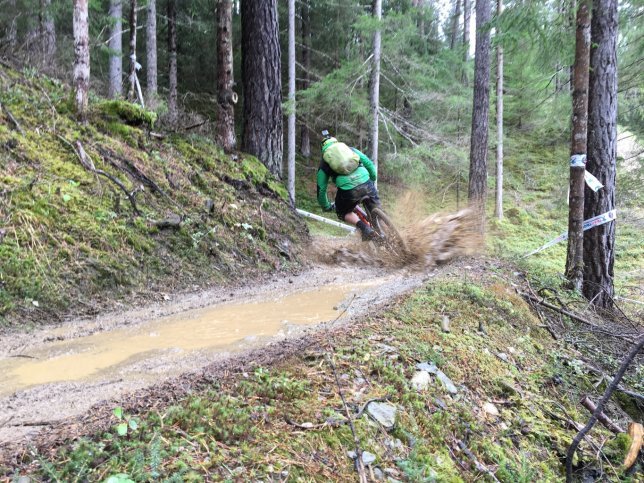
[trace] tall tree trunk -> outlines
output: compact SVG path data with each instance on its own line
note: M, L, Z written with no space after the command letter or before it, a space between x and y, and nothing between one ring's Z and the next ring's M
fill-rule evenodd
M218 113L216 129L217 135L217 142L223 147L226 152L232 152L236 147L236 140L234 120L234 106L237 101L237 95L233 90L234 85L233 70L232 22L233 0L220 0L217 7L217 73Z
M588 96L590 47L590 9L588 1L582 1L577 12L576 46L573 83L572 106L571 164L569 182L569 202L568 239L566 267L566 275L574 289L581 292L583 279L583 247L584 235L583 231L584 211L585 167L583 162L577 160L579 155L585 157L587 152Z
M453 50L456 46L456 42L458 31L459 21L460 17L460 13L461 0L455 0L454 14L453 14L451 23L450 32L450 49Z
M311 54L311 29L310 18L311 10L309 0L302 0L301 7L301 16L302 56L302 63L303 69L301 85L301 89L304 90L308 88L310 84ZM310 140L310 134L308 126L302 121L301 132L301 142L300 151L303 157L308 159L311 155Z
M281 95L281 55L279 41L279 30L277 10L277 0L244 0L241 4L242 42L242 76L244 96L243 115L243 146L246 151L258 157L275 177L281 178L282 172L283 144L283 130Z
M41 52L41 64L44 69L48 71L50 67L54 67L54 59L56 52L56 36L54 18L51 9L51 0L40 0L40 30Z
M497 134L496 167L496 192L495 215L499 220L503 220L503 124L503 97L504 69L503 48L499 41L497 45L497 62L496 95L496 112ZM503 0L497 0L497 16L500 17L503 11ZM500 28L497 26L496 34L500 36Z
M130 34L129 39L129 67L128 80L129 84L128 95L128 99L132 101L136 100L136 71L137 61L136 57L137 31L137 0L130 0L129 25Z
M177 45L176 22L176 0L168 0L167 6L168 38L169 84L168 109L168 121L171 126L176 126L178 119L177 92Z
M296 126L296 81L295 58L295 0L289 0L288 5L288 70L289 74L288 95L289 110L288 117L288 155L287 153L288 177L287 187L291 204L295 207L295 156L296 142L295 138Z
M156 0L148 0L146 23L146 91L148 99L148 104L154 107L158 89L157 76L157 30L156 7Z
M487 188L487 158L488 136L489 108L490 51L490 31L484 26L489 22L491 15L491 9L490 0L476 0L476 33L475 70L471 138L468 196L469 203L477 210L481 221L481 231L484 231L485 221L485 204Z
M618 26L617 0L594 0L591 25L591 45L596 46L591 50L590 65L588 131L588 157L586 169L603 184L604 188L595 192L586 186L584 213L586 219L605 213L615 208L617 95L617 67L616 50ZM615 223L610 222L587 230L584 234L584 274L583 293L596 307L611 308L613 294Z
M110 52L109 63L109 98L116 98L121 97L123 88L122 83L122 0L111 0L110 3L109 13L111 24L109 43L108 44Z
M371 152L372 159L377 169L378 161L379 123L379 97L380 75L381 47L381 27L379 25L374 33L373 42L373 53L372 68L370 82L370 100L371 122L370 132ZM382 16L382 0L373 0L373 17L380 23Z
M464 49L463 54L463 63L465 64L469 61L470 38L470 20L471 6L469 0L463 0L463 14L464 18L463 37L463 45ZM462 75L462 81L465 86L467 86L469 82L467 72L467 67L468 66L464 65Z
M73 9L73 25L74 47L75 59L73 73L73 80L75 100L75 109L77 117L83 124L87 122L88 99L90 78L89 26L88 9L88 0L74 0Z

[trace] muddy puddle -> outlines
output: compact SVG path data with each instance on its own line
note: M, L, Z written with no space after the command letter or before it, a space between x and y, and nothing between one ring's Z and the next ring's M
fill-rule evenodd
M33 386L57 382L94 379L98 376L115 376L127 366L157 357L161 354L184 356L192 351L209 350L233 352L273 337L283 337L291 335L306 326L334 320L342 316L343 311L357 293L374 282L318 288L270 299L250 303L221 305L192 310L176 315L158 319L133 327L98 333L65 341L52 342L29 353L0 360L0 396L6 396L16 391Z

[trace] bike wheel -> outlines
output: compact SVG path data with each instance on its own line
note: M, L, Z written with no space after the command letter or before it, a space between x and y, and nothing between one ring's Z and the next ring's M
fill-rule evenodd
M380 208L375 207L371 211L372 225L378 234L382 237L384 246L395 255L402 259L404 259L407 255L407 248L404 240L386 213Z

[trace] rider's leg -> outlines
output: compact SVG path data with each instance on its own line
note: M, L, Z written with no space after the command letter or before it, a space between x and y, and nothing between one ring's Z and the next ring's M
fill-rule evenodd
M357 225L357 224L360 220L358 216L355 212L351 211L344 216L344 221L353 225Z
M355 212L350 212L344 216L344 220L348 223L355 225L357 229L361 232L362 238L364 240L370 240L374 237L375 233L373 229L359 218Z

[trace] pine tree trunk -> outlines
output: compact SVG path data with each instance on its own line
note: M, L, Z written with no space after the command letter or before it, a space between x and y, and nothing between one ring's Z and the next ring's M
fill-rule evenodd
M88 99L90 78L89 26L88 9L88 0L74 0L73 9L73 25L74 47L75 59L73 73L73 79L75 102L75 109L77 117L83 124L87 122Z
M303 69L301 85L301 89L304 90L308 88L310 84L311 54L310 48L311 44L311 31L310 16L311 12L309 0L302 0L301 7L301 22L302 50L302 63ZM309 127L302 121L301 132L301 142L300 151L303 157L310 158L311 154Z
M503 220L503 126L503 95L504 73L504 66L503 49L500 43L497 46L497 62L496 97L497 148L496 153L496 192L495 215L499 220ZM497 16L501 16L503 9L503 0L497 0ZM497 35L500 35L500 30L497 26Z
M219 0L217 8L217 73L218 113L216 129L218 142L226 152L232 152L236 147L236 140L234 118L234 106L237 101L237 95L233 90L234 85L233 70L232 22L233 0Z
M157 35L156 0L148 0L146 23L146 90L149 106L154 107L158 91L157 72Z
M577 13L576 45L573 84L572 105L573 109L572 118L571 155L586 155L587 149L588 107L588 95L590 48L590 8L588 2L582 1ZM568 239L566 269L566 275L574 289L581 292L583 279L583 242L584 238L583 229L584 212L585 166L574 166L571 162L569 182L569 202Z
M168 36L169 81L168 112L168 121L171 126L175 127L177 123L178 119L177 92L177 45L176 22L176 0L168 0L167 6Z
M129 25L130 34L129 39L129 64L128 81L129 85L128 92L128 100L133 101L136 99L136 69L137 61L136 57L137 31L137 0L130 0Z
M295 156L296 142L295 138L296 126L296 94L295 47L295 0L289 0L288 5L288 69L289 73L288 96L289 105L288 122L288 152L287 156L288 174L287 188L291 204L295 207Z
M122 83L122 0L111 0L110 3L109 13L111 24L109 43L110 56L109 59L109 98L117 98L121 97L123 88Z
M40 0L40 30L41 52L41 65L46 71L50 71L53 66L54 68L54 59L56 52L56 36L54 18L51 9L51 0Z
M490 54L490 31L484 27L490 19L491 9L490 0L476 0L476 32L475 69L471 139L470 161L468 195L469 202L478 212L481 223L481 231L484 231L485 221L485 204L487 188L487 158L488 136L489 108Z
M379 25L377 29L374 33L373 42L373 53L372 68L370 82L370 100L371 122L370 132L371 152L371 158L377 169L378 161L379 125L379 99L381 48L381 30ZM373 0L373 16L379 23L382 18L382 0Z
M460 12L461 0L455 0L455 8L451 23L450 32L450 49L453 50L456 46L456 41L458 32L458 28L460 16Z
M470 20L471 6L469 0L463 0L463 14L464 18L463 39L463 45L464 49L463 54L463 63L465 64L469 61L470 38ZM462 82L466 87L469 82L468 78L466 65L464 65L462 75Z
M586 219L605 213L615 208L616 153L617 91L617 65L616 52L618 24L617 0L594 0L591 24L591 48L589 90L588 135L588 157L586 169L605 186L596 193L588 187L585 188L584 214ZM587 230L584 234L584 271L583 294L597 307L607 308L612 307L614 267L615 222L610 222Z
M258 157L275 177L281 178L283 154L283 130L281 95L281 55L279 41L279 30L277 10L277 0L244 0L241 4L242 42L242 76L244 96L243 115L243 142L244 150Z

